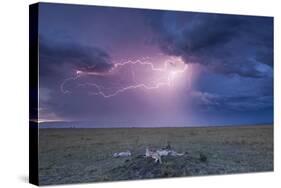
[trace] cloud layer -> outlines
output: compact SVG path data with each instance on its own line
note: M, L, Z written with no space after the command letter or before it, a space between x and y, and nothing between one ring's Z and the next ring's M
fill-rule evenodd
M267 72L268 66L273 68L273 18L265 17L238 16L217 14L187 13L182 12L176 13L162 12L162 14L156 13L148 18L149 25L153 28L156 33L155 41L165 53L172 55L180 56L184 58L186 63L199 63L218 73L225 74L237 74L244 77L262 77L267 76Z

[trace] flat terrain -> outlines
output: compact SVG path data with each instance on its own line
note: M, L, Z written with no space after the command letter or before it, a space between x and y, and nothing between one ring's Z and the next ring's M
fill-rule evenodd
M39 150L39 179L41 185L52 184L108 181L134 179L141 179L184 176L190 176L214 174L245 173L250 172L273 171L273 126L269 125L267 126L215 127L203 128L125 128L103 129L79 129L75 128L55 129L40 129ZM163 164L156 163L151 159L144 158L145 148L148 146L152 148L161 148L166 146L168 142L175 151L180 152L185 152L184 156L171 157L173 156L162 157ZM132 156L128 157L112 158L113 153L129 150L132 152Z

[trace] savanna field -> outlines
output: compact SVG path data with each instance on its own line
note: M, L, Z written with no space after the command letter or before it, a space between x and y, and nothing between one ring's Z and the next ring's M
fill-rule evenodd
M108 181L174 177L238 173L269 171L273 171L273 126L269 125L263 126L216 127L188 128L106 128L102 129L96 128L89 129L67 128L40 129L39 134L40 139L39 144L39 179L41 184L55 184ZM163 148L168 144L176 151L185 154L182 156L166 156L162 157L162 164L155 163L153 159L144 157L146 147L153 148ZM122 157L114 158L113 153L123 151L130 151L132 155L127 157Z

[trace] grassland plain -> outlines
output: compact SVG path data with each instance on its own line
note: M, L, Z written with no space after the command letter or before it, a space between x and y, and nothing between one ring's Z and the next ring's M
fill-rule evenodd
M264 126L214 127L188 128L93 128L78 129L80 128L64 128L40 129L39 134L39 179L40 185L91 182L126 180L188 176L221 174L273 171L273 125L266 125ZM169 142L173 149L179 152L185 152L184 156L171 157L173 156L162 157L163 164L156 163L151 159L144 158L145 150L146 147L155 148L160 148L165 147ZM114 152L126 151L130 150L133 154L129 157L112 158Z

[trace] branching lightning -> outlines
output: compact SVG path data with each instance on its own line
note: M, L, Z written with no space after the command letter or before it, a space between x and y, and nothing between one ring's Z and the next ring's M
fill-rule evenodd
M75 76L66 79L60 84L61 92L65 94L70 93L70 91L64 88L66 83L77 80L80 78L87 76L103 76L105 77L114 74L118 73L118 69L122 67L129 66L127 65L133 66L140 65L150 69L152 73L161 73L162 77L164 75L165 80L153 80L155 83L152 85L142 83L138 83L135 78L135 72L132 68L131 71L132 79L133 83L131 85L118 88L106 87L95 83L88 82L76 85L79 87L88 86L95 88L95 92L88 92L89 95L99 95L105 98L113 97L117 95L126 91L135 89L142 88L149 90L158 89L164 86L170 87L177 75L185 73L189 66L183 62L180 58L171 58L163 62L164 67L157 67L152 63L145 60L128 61L114 64L109 71L103 72L88 71L76 70ZM114 89L116 90L109 93L104 92L107 88L112 90ZM180 64L182 67L180 68L176 67Z

